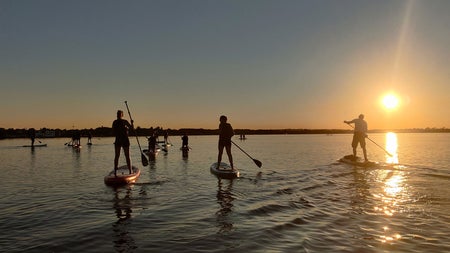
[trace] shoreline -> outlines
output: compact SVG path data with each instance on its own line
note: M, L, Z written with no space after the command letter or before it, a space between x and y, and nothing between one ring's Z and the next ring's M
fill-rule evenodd
M317 134L323 134L327 135L340 134L350 134L354 131L350 129L235 129L235 135L282 135ZM71 138L73 135L73 131L81 131L83 137L87 137L90 131L93 137L113 137L112 130L111 128L101 127L94 129L74 129L70 130L52 129L43 129L37 130L36 138L54 138L67 137ZM218 129L187 128L177 129L145 128L139 128L135 129L138 136L149 136L156 131L158 136L162 136L167 132L169 136L181 136L185 134L189 136L214 135L218 135ZM415 128L411 129L379 129L369 130L367 134L392 132L397 133L450 133L450 128ZM28 129L0 129L0 139L28 138ZM130 136L135 134L130 132Z

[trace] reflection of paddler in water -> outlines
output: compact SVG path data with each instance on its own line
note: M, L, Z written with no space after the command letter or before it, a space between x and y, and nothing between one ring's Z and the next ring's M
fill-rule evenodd
M116 215L118 219L115 223L112 224L113 228L114 236L114 248L119 252L127 252L136 249L135 241L130 235L128 228L130 221L132 210L131 188L127 187L126 189L122 188L115 188L114 207ZM122 194L125 189L125 196L121 197L121 192Z
M222 233L230 231L233 227L233 224L228 217L231 212L232 212L233 204L234 197L232 193L232 188L233 180L224 180L229 183L224 187L221 179L218 180L217 202L220 206L220 209L216 212L217 220L220 229L219 229L218 233Z
M355 213L362 214L367 212L373 209L373 206L369 206L369 197L371 196L370 191L370 186L367 180L366 170L362 169L362 170L355 169L352 171L353 177L353 181L351 185L355 188L351 193L350 199L351 203L351 208Z

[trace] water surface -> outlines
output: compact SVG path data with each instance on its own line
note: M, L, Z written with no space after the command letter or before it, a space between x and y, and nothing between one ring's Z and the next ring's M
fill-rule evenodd
M449 252L450 205L449 174L450 134L374 134L369 137L395 156L390 158L384 150L368 142L369 158L384 164L375 168L360 168L338 163L337 159L351 153L351 135L339 135L280 135L248 136L248 140L235 142L264 165L260 170L250 158L234 147L233 152L236 167L240 168L241 178L234 180L219 180L209 172L209 167L216 159L217 136L190 136L192 149L185 158L179 150L181 138L174 136L170 137L174 145L167 154L162 151L148 167L142 167L140 152L134 138L132 145L132 160L143 172L136 184L115 189L104 185L103 178L113 167L113 138L93 138L94 145L75 150L64 145L68 139L40 139L49 146L35 149L20 147L30 141L25 139L0 140L0 161L3 171L0 220L0 248L5 252Z

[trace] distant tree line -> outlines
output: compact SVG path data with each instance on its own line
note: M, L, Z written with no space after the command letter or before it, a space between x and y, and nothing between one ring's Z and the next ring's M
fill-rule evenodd
M352 130L332 129L235 129L235 135L274 135L297 134L345 134L352 133ZM87 137L90 133L94 137L113 137L112 127L100 127L93 129L77 129L67 130L42 128L36 131L36 138L49 138L72 137L75 130L80 130L83 137ZM218 135L218 129L189 128L173 129L164 129L160 127L142 128L138 126L135 130L138 136L150 136L154 134L162 137L166 132L170 136L180 136L186 134L190 136L193 135ZM372 130L368 133L382 133L386 132L407 133L450 133L450 128L421 128L407 129L385 130ZM10 129L0 128L0 139L11 138L28 138L28 129L18 129L8 128ZM134 135L136 133L130 133L130 135Z

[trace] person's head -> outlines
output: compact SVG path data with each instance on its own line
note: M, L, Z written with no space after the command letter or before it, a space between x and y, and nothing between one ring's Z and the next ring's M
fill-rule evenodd
M359 117L359 119L364 119L364 115L362 114L360 114Z
M117 118L120 119L123 117L123 111L122 110L118 110L117 113Z
M222 123L226 123L227 121L227 117L223 115L221 116L220 117L220 122Z

